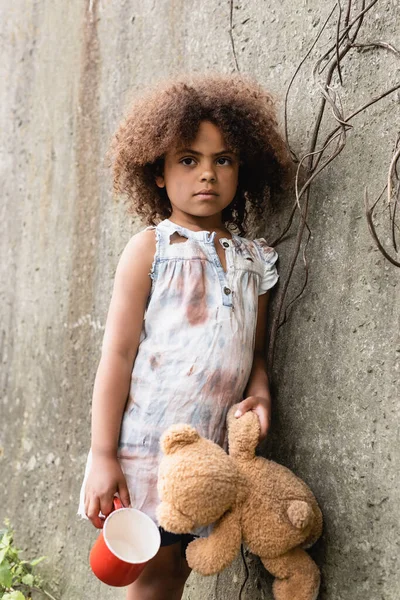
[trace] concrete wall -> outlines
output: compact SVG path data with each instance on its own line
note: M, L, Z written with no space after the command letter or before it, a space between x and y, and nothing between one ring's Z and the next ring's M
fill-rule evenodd
M0 517L9 516L15 526L17 543L31 556L45 554L50 557L42 569L58 599L74 600L97 596L103 599L124 598L124 592L105 587L90 574L86 558L97 532L76 517L78 494L89 443L91 394L115 267L123 246L142 225L127 216L123 204L114 204L110 194L111 180L102 162L109 138L121 116L131 91L175 71L217 68L229 73L234 67L229 35L229 2L77 0L65 2L15 0L1 3L1 156L2 190L0 230L1 258L1 308ZM373 196L384 186L392 145L400 125L398 101L393 95L354 120L355 129L343 154L325 173L314 190L310 223L314 234L309 248L310 280L304 299L293 308L289 321L279 334L274 374L276 393L273 428L267 449L270 455L294 469L314 489L325 515L325 534L312 553L324 573L321 598L332 600L397 600L400 587L399 550L399 381L399 272L385 262L372 244L363 214L363 187L368 184ZM331 8L331 3L248 0L234 3L234 32L241 71L253 74L274 92L282 95L294 70ZM345 69L343 96L350 109L393 84L400 74L394 57L383 52L354 56ZM317 92L304 86L310 72L310 62L294 90L291 105L291 138L298 151L304 150L316 104ZM229 598L238 594L245 573L239 558L233 567L214 579L189 578L186 599ZM382 39L400 46L397 1L381 0L367 19L362 39ZM270 598L270 580L254 558L248 557L251 574L243 599ZM279 246L282 274L288 262L292 240ZM275 230L285 217L277 212L270 226Z

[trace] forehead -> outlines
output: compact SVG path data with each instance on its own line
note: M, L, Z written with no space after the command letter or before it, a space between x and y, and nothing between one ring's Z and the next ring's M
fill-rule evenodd
M197 150L200 152L207 150L211 152L226 151L233 151L225 141L223 132L218 126L211 122L207 121L201 121L197 131L192 137L185 136L185 139L180 139L175 142L172 149L175 153L189 149Z

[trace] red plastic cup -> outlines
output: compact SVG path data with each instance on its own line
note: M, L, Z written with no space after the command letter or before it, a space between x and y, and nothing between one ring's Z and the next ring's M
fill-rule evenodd
M148 561L156 555L159 549L161 540L159 529L152 519L144 513L134 508L124 508L119 498L114 497L114 509L105 520L103 528L90 552L90 566L97 578L108 585L118 587L126 586L134 582L143 570Z

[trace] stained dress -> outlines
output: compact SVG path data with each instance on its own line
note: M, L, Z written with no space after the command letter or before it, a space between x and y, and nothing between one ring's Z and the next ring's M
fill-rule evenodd
M232 239L221 238L217 241L224 247L226 259L226 272L223 268L215 247L215 232L189 230L166 219L154 227L156 239L156 250L150 274L152 284L143 321L139 344L131 375L130 391L122 418L118 449L118 457L128 485L132 506L145 512L157 523L155 510L159 500L157 492L157 473L161 455L159 442L162 432L172 423L190 423L203 435L227 449L226 414L231 405L242 400L252 367L257 319L258 296L274 286L278 279L276 266L277 252L262 238L251 240L232 234ZM80 495L78 514L85 519L84 490L91 463L91 450L89 450ZM175 232L186 240L173 244L171 237Z

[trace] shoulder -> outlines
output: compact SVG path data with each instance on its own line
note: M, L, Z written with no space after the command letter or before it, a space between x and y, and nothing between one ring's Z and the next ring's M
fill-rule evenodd
M260 276L260 282L258 294L262 295L277 283L279 276L275 264L278 258L278 254L274 248L269 246L265 238L257 238L253 240L249 240L246 238L239 238L239 244L238 251L244 256L249 256L257 265Z
M127 243L121 254L118 265L117 271L125 271L138 270L142 269L148 272L152 264L152 263L156 249L156 243L155 228L146 228L133 235Z
M265 238L258 238L252 241L252 242L258 253L262 261L267 263L271 265L277 261L278 257L278 253L273 247L269 246Z
M121 258L125 255L130 256L139 254L144 253L145 256L150 253L155 252L156 243L155 228L146 228L133 235L129 240L126 245L122 253Z
M124 250L128 253L130 252L151 250L155 248L156 242L155 227L153 228L147 228L140 231L132 236L127 243Z
M250 240L244 237L236 236L240 248L245 251L249 252L254 258L259 260L263 263L268 263L266 264L273 265L277 261L278 257L278 253L273 247L269 246L265 238L257 238L253 240Z

